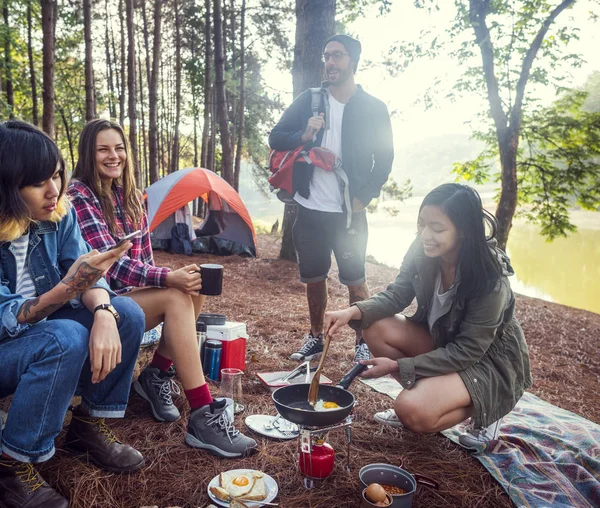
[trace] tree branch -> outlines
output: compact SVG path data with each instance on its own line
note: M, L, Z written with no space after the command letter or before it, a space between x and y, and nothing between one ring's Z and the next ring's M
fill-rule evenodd
M480 49L490 108L492 117L495 123L498 133L503 136L508 126L507 115L502 106L502 102L499 91L499 87L494 68L494 54L489 29L486 23L486 17L488 12L489 0L470 0L469 18L476 37L476 42Z
M525 92L525 88L530 74L531 68L547 32L549 28L559 14L575 2L575 0L563 0L550 14L541 27L528 50L524 59L518 83L517 82L515 102L510 114L510 126L513 131L519 129L522 119L522 106Z

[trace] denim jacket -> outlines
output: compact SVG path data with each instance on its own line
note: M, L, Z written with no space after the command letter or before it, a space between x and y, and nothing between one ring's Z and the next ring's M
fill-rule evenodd
M77 222L74 208L70 208L67 214L59 223L47 222L34 223L30 228L29 242L27 255L30 274L38 295L48 292L62 280L73 263L82 255L90 251L90 247L83 239ZM17 315L21 306L27 300L15 293L16 289L16 262L11 247L11 242L5 241L0 243L0 341L8 337L15 337L33 325L17 322ZM106 289L110 295L114 295L103 277L92 287ZM69 303L74 307L82 306L80 298L75 298Z

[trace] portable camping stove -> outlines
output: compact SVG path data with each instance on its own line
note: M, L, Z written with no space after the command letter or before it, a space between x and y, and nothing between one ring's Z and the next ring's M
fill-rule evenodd
M305 488L310 489L320 486L320 481L325 479L333 472L335 452L331 446L325 442L325 438L328 432L335 430L344 429L347 441L346 470L350 471L350 446L352 441L351 430L352 418L349 414L344 421L335 425L324 427L314 427L298 425L299 430L298 445L298 464L299 470L302 475Z

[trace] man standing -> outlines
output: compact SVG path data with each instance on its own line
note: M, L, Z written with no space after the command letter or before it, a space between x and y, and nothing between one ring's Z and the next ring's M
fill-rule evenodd
M339 173L311 166L304 167L301 175L294 174L294 182L300 182L294 195L294 200L299 206L297 218L293 228L293 237L298 259L301 282L306 284L311 327L301 347L289 358L300 361L309 360L323 351L323 321L327 303L327 280L333 250L338 265L340 282L348 287L350 304L368 298L369 294L365 273L365 263L368 228L365 208L373 198L377 197L391 170L393 158L393 142L389 114L384 103L365 92L354 80L361 51L361 42L346 35L334 35L327 40L323 52L323 59L327 81L322 84L318 116L312 112L313 92L307 89L296 98L270 133L269 144L273 150L292 150L301 145L323 147L335 153L340 160L345 178L340 178ZM354 361L370 358L370 352L357 331ZM349 190L350 211L344 197ZM347 214L352 214L349 226Z

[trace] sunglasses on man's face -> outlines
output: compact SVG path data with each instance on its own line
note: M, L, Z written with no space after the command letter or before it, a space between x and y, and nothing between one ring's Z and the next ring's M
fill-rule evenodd
M323 63L327 63L328 60L331 59L335 62L337 62L341 61L344 57L349 55L348 53L340 51L335 51L331 53L325 53L323 54L321 59Z

